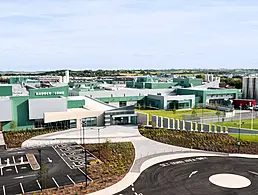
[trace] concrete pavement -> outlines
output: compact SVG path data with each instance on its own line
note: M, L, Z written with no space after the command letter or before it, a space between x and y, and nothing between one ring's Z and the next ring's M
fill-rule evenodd
M100 195L104 194L109 195L114 194L126 188L135 182L140 175L142 171L155 164L164 161L173 159L190 157L197 156L218 156L229 155L227 154L223 154L196 150L169 145L154 141L144 137L140 135L139 131L137 126L109 126L105 128L100 127L88 128L85 129L86 138L85 139L85 143L93 143L104 142L109 139L112 142L127 142L129 141L133 143L135 150L135 159L133 164L129 172L122 180L115 184L109 187L99 191L89 194L92 195ZM33 147L43 145L55 144L67 142L74 142L81 143L81 131L77 129L67 130L67 131L51 133L50 134L37 136L26 141L22 145L22 147Z

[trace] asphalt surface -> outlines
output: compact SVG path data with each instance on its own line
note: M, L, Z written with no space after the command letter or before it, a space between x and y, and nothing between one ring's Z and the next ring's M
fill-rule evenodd
M209 194L216 195L258 195L258 159L233 158L225 157L194 157L192 158L187 158L168 161L154 165L142 172L142 173L133 185L116 194L118 195L168 195L205 195ZM222 173L234 174L243 176L247 178L251 181L251 185L247 187L239 189L225 188L213 184L209 181L209 177L216 174L220 174Z
M55 188L59 186L72 185L75 183L83 182L85 179L84 169L71 169L67 164L56 152L51 146L46 148L41 148L41 156L42 164L45 164L47 168L47 178L40 183L39 175L38 171L33 171L27 161L25 154L28 153L33 153L38 161L39 163L39 154L38 150L21 150L17 151L7 152L0 153L1 166L0 167L0 194L4 194L8 195L19 194L28 192L39 191L42 189L51 188ZM20 157L22 156L24 160L23 164L20 163ZM7 162L6 161L9 157L10 166L6 166ZM90 179L88 177L88 182Z

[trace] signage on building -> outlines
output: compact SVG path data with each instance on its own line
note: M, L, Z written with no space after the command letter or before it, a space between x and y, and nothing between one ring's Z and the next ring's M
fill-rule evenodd
M58 91L54 92L48 91L50 92L36 92L35 95L38 96L43 96L58 95L65 95L65 92L63 91Z

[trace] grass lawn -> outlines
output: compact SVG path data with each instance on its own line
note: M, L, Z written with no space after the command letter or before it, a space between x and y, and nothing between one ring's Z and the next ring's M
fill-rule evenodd
M218 124L223 126L232 127L238 127L240 126L236 123L239 123L238 119L237 121L228 122L224 122L216 123L214 124ZM251 120L243 120L241 121L245 123L241 125L241 128L251 129ZM254 119L253 125L253 129L258 130L258 119Z
M151 119L152 115L160 116L165 117L177 119L182 119L183 115L190 115L192 114L192 110L182 110L184 111L177 110L175 114L174 115L173 111L160 110L138 110L137 108L136 112L139 112L149 114L149 119ZM208 109L203 109L203 113L205 113L210 112L208 113L214 112L214 113L217 111ZM197 113L202 113L202 109L196 109Z
M240 137L241 140L245 141L254 142L258 142L258 135L254 134L241 134ZM238 138L238 134L228 134L236 138Z

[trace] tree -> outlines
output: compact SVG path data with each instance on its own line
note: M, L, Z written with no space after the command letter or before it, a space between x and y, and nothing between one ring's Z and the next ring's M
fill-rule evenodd
M200 74L195 76L197 77L196 78L206 79L204 78L206 77L202 74L203 75Z
M16 122L15 121L11 121L10 126L11 129L15 129L16 127Z
M192 110L192 116L195 117L197 116L197 104L195 104Z
M196 109L193 109L192 112L192 116L195 117L197 116L197 113Z
M38 179L42 185L42 188L47 188L46 183L47 183L48 175L48 168L46 164L44 163L42 163L42 164L39 171L38 172Z
M173 114L176 114L176 109L174 107L172 110Z
M221 113L218 109L216 113L216 114L218 118L218 123L219 121L219 120Z

